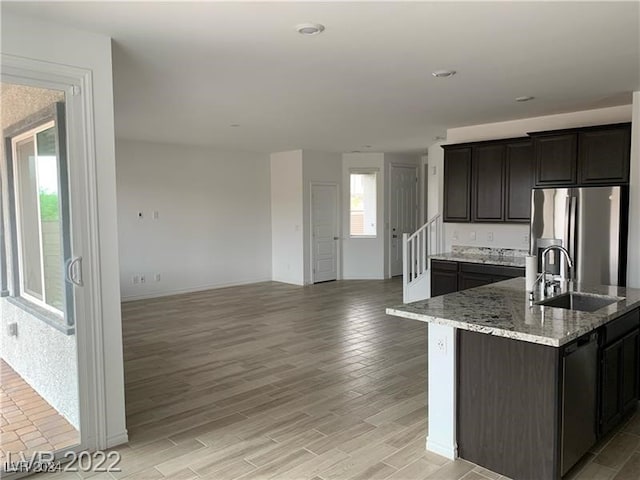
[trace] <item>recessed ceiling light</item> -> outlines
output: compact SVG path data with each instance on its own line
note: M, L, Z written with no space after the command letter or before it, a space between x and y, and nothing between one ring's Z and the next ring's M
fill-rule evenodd
M323 32L325 28L325 26L321 24L309 23L305 23L296 26L296 31L303 35L310 36L319 34Z
M452 70L437 70L433 72L432 71L432 76L436 77L437 78L447 78L451 77L456 74L456 71Z
M536 97L530 96L520 96L515 98L515 101L520 102L526 102L534 99Z

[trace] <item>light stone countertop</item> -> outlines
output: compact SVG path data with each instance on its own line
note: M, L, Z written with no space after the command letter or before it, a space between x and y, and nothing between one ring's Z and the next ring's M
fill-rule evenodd
M449 261L472 263L488 264L495 265L517 267L525 268L525 257L519 257L506 255L490 254L477 254L450 252L451 253L446 253L431 255L430 259Z
M571 287L563 286L562 292L570 291L620 298L617 302L613 303L594 312L583 312L537 305L530 306L528 294L525 290L525 279L521 277L441 296L425 300L387 308L386 313L390 315L449 326L456 328L556 347L561 346L599 327L629 311L640 306L640 289L626 289L621 287L576 285ZM535 295L536 300L541 299L538 291Z

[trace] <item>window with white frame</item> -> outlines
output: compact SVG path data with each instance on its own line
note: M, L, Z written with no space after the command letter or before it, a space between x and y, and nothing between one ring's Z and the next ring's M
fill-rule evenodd
M373 171L350 172L350 237L375 237L377 233L377 173Z
M57 128L53 120L11 138L16 219L16 241L18 260L16 295L63 318L65 295L65 287L63 275L63 265L64 259L62 241L63 233L60 200L60 185L57 141Z

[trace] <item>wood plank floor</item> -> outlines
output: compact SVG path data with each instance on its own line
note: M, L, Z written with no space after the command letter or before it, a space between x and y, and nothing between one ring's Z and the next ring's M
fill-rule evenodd
M502 477L462 460L453 462L425 451L426 423L426 324L384 315L384 307L401 302L401 280L383 281L347 281L326 283L302 288L271 282L122 304L126 384L127 420L131 444L115 449L122 453L121 473L97 475L93 478L162 479L282 479L286 480L393 479L487 480ZM640 415L636 417L621 430L602 442L571 477L585 479L637 479L640 459ZM64 478L50 474L45 479Z

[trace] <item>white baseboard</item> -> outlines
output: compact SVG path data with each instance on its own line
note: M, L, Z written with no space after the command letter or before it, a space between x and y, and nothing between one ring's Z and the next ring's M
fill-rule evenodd
M225 282L189 287L182 289L173 289L160 292L153 292L137 295L125 295L121 296L121 301L126 302L170 296L198 292L215 289L259 283L272 281L271 277L258 277L260 278L249 279L236 282Z
M129 431L125 430L115 435L112 435L107 438L107 444L106 448L110 448L128 443L128 432Z
M432 452L445 457L451 460L454 460L458 458L458 451L457 444L451 445L445 445L437 443L431 440L427 436L426 445L426 449Z

